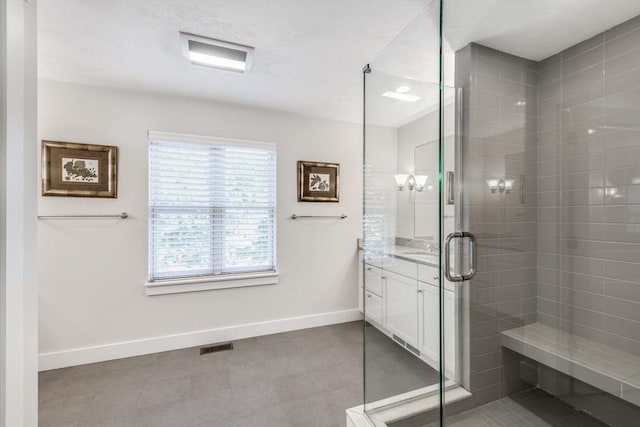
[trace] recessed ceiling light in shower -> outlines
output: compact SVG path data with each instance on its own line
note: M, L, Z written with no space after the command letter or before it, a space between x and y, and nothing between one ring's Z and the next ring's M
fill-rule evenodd
M186 58L194 65L242 73L250 70L254 48L238 44L180 32L183 52Z

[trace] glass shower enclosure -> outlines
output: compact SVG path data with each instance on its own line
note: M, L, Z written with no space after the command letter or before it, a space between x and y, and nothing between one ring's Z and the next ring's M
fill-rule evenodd
M365 318L364 381L364 414L373 426L500 425L597 425L634 426L640 414L640 70L640 3L635 1L434 0L364 69L364 223L361 247L362 300Z

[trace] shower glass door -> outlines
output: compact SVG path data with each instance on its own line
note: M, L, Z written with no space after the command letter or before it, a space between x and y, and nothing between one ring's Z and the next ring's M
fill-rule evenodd
M550 0L433 0L365 70L365 197L362 266L365 326L365 413L375 426L498 425L593 425L636 426L640 411L640 97L640 2L623 0L554 1Z
M453 232L461 230L456 205L459 189L455 184L458 175L455 146L458 140L456 121L461 99L453 87L442 80L442 70L453 65L440 60L440 1L432 1L364 70L364 229L361 250L362 299L365 318L364 387L364 411L371 423L377 426L414 422L418 425L441 422L445 391L463 390L463 347L460 317L463 309L462 275L472 273L473 252L469 250L471 242L466 234Z

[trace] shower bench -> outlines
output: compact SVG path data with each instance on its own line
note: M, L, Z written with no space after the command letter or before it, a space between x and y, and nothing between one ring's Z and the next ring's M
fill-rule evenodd
M523 327L503 331L501 340L502 346L521 354L531 359L636 405L640 405L640 356L623 351L610 346L538 323L534 323Z

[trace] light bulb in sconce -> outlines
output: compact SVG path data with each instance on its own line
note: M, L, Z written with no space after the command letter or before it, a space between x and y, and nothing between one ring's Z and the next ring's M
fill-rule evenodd
M410 175L404 174L396 174L394 176L398 189L398 191L402 191L405 190L409 176Z
M498 179L490 179L486 181L486 182L491 192L491 193L495 193L498 189L499 181Z
M505 179L504 182L504 192L507 193L511 192L513 188L514 180L509 180Z
M414 176L415 186L415 191L420 192L424 190L428 176L426 175L416 175Z
M409 191L414 190L416 183L415 178L413 175L409 175L408 179L407 180L407 187Z
M487 185L492 194L497 192L502 193L510 193L513 188L514 180L507 180L500 178L496 179L490 179L486 181Z

